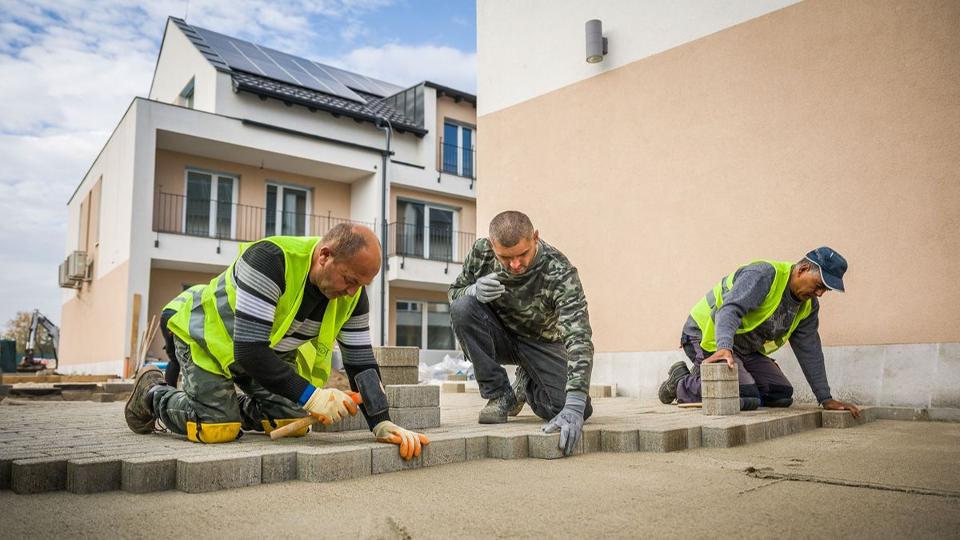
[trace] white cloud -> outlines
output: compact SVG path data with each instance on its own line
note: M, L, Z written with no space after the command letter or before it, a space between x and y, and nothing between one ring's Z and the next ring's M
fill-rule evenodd
M412 45L390 44L383 47L362 47L354 50L339 59L327 59L326 62L356 72L403 86L411 85L424 80L428 80L457 89L473 93L476 86L476 54L462 51L451 47L431 45Z

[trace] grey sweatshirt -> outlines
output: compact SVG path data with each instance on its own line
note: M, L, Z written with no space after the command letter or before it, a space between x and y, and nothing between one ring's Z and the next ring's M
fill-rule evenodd
M774 267L768 263L758 262L743 267L735 272L733 288L724 295L724 302L714 317L717 348L732 349L736 355L744 356L757 353L765 342L783 336L789 329L802 303L795 298L787 286L780 303L771 316L752 331L741 334L736 333L744 315L760 306L769 291L776 274ZM813 297L811 314L800 322L788 341L808 382L819 403L832 398L827 379L821 342L818 331L819 319L819 301ZM702 332L692 317L688 317L683 330L684 334L699 342Z

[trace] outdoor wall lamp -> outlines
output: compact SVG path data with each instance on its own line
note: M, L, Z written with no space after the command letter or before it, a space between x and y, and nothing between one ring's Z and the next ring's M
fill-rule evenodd
M603 56L607 54L608 50L607 45L607 38L602 36L602 24L599 19L587 20L585 27L586 33L586 62L593 64L598 63L603 61Z

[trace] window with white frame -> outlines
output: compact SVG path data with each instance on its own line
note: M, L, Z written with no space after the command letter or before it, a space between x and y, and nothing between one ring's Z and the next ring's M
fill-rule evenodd
M191 78L190 80L181 91L178 97L177 104L189 108L194 108L194 94L195 78Z
M418 201L397 199L397 222L396 238L397 254L406 256L443 261L450 261L457 248L455 229L458 211L451 208Z
M310 234L308 216L311 212L311 203L310 190L271 182L266 185L265 235L305 236Z
M231 239L235 237L236 201L239 180L233 176L193 169L186 169L186 195L183 230L185 234L197 236L207 236Z
M400 300L396 302L396 346L415 346L423 349L440 350L454 350L456 346L451 321L449 303L445 302L433 302Z
M445 120L442 144L442 171L470 178L474 178L474 128Z

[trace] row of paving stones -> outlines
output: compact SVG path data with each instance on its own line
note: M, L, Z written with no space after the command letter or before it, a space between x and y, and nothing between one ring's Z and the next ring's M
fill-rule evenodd
M403 462L394 446L371 442L369 432L312 433L303 438L272 441L262 434L251 434L225 445L198 445L170 435L135 436L115 421L105 426L103 410L103 404L96 413L79 408L66 412L51 407L29 414L30 425L13 417L19 407L6 407L0 419L0 488L23 494L66 489L77 494L116 490L140 493L174 489L194 493L291 480L323 482L479 459L560 458L559 435L539 432L539 420L529 417L504 425L481 428L475 424L462 423L428 431L432 441L418 458ZM756 411L731 417L709 417L696 413L670 414L636 414L593 418L586 426L575 453L608 452L668 452L700 447L727 447L748 444L820 427L851 427L877 418L924 419L930 416L912 409L866 408L858 421L846 412L796 409Z

